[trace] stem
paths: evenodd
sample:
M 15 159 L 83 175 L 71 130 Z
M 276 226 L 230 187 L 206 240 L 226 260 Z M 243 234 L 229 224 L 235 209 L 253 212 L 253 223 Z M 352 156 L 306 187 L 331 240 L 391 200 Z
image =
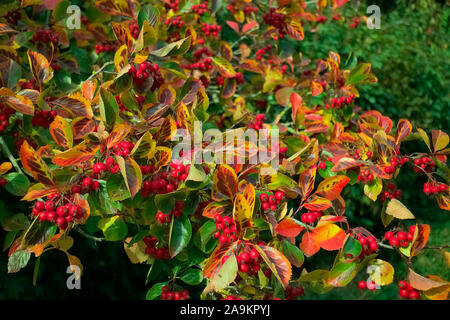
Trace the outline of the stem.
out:
M 105 240 L 105 238 L 100 238 L 92 236 L 89 234 L 85 232 L 80 228 L 76 228 L 75 230 L 79 233 L 85 237 L 95 241 L 99 241 L 98 242 Z
M 0 137 L 0 145 L 6 155 L 16 170 L 18 172 L 23 174 L 23 172 L 6 144 L 6 143 L 3 138 L 4 137 Z
M 380 242 L 378 242 L 378 246 L 389 249 L 395 250 L 395 248 L 389 245 L 384 244 Z
M 440 246 L 427 246 L 422 249 L 425 249 L 441 250 L 442 250 L 446 248 L 450 248 L 450 245 L 444 245 Z

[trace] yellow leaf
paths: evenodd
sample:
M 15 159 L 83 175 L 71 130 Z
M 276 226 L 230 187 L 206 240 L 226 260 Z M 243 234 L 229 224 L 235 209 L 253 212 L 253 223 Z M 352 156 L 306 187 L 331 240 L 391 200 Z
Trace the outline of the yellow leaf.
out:
M 392 199 L 388 204 L 388 205 L 386 209 L 386 213 L 396 218 L 404 220 L 405 219 L 413 219 L 415 218 L 413 214 L 398 200 L 396 199 Z

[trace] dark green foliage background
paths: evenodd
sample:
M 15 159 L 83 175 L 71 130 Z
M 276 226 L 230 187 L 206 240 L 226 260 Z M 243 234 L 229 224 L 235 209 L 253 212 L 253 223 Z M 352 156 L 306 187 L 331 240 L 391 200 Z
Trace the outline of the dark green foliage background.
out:
M 398 1 L 371 1 L 359 7 L 359 14 L 363 14 L 368 4 L 379 4 L 381 8 L 381 30 L 370 30 L 362 21 L 357 29 L 349 29 L 349 20 L 342 24 L 328 19 L 326 23 L 319 26 L 319 32 L 306 34 L 305 39 L 297 50 L 302 52 L 304 57 L 312 59 L 327 57 L 329 51 L 339 52 L 343 61 L 356 58 L 362 62 L 371 62 L 374 74 L 379 78 L 379 84 L 361 87 L 361 98 L 357 100 L 363 109 L 376 109 L 396 121 L 400 118 L 408 118 L 412 123 L 426 130 L 437 129 L 449 132 L 450 82 L 450 52 L 448 48 L 450 37 L 450 8 L 440 1 Z M 146 264 L 134 265 L 130 263 L 121 243 L 97 243 L 74 232 L 75 246 L 69 251 L 80 258 L 85 268 L 80 290 L 67 290 L 66 285 L 68 261 L 61 251 L 52 250 L 42 255 L 37 285 L 32 284 L 35 259 L 34 255 L 26 268 L 15 274 L 7 274 L 7 252 L 0 254 L 0 299 L 143 299 L 150 286 L 145 284 L 148 268 Z M 448 213 L 439 209 L 435 201 L 427 199 L 421 190 L 426 178 L 415 175 L 409 167 L 401 171 L 397 186 L 403 190 L 403 201 L 417 217 L 419 222 L 432 225 L 429 245 L 445 244 L 450 237 L 450 225 L 446 222 Z M 381 204 L 372 202 L 364 196 L 360 184 L 345 189 L 343 195 L 347 204 L 347 215 L 351 226 L 362 225 L 378 236 L 383 233 L 380 221 Z M 366 291 L 361 295 L 356 282 L 368 276 L 362 273 L 347 287 L 335 289 L 327 294 L 319 295 L 307 290 L 303 299 L 398 299 L 396 283 L 374 293 Z M 450 276 L 443 254 L 436 250 L 428 250 L 416 258 L 413 264 L 415 271 L 424 275 L 436 274 L 448 281 Z M 4 205 L 3 214 L 10 215 L 20 212 L 28 212 L 27 204 L 11 197 L 7 192 L 1 192 L 0 198 Z M 399 256 L 384 250 L 380 258 L 392 263 L 396 269 L 395 282 L 405 277 L 406 269 Z M 305 267 L 326 268 L 331 264 L 332 255 L 321 251 L 314 259 L 307 259 Z M 346 16 L 351 16 L 354 11 L 351 5 L 346 9 Z M 0 243 L 3 247 L 5 233 L 1 233 Z

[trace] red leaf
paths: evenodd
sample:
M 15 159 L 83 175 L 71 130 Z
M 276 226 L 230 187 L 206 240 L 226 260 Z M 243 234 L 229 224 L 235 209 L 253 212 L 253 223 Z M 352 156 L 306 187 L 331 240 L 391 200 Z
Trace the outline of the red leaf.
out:
M 290 238 L 298 236 L 304 228 L 302 227 L 293 220 L 289 218 L 283 220 L 277 225 L 275 229 L 277 233 L 281 234 L 283 236 Z

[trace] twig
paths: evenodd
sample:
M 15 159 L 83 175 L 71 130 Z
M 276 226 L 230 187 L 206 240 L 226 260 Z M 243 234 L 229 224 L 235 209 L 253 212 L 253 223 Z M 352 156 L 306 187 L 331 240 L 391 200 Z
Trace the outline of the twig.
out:
M 99 242 L 105 240 L 105 238 L 101 238 L 95 237 L 85 232 L 81 229 L 77 227 L 75 230 L 79 233 L 85 237 L 93 240 Z
M 16 170 L 18 172 L 23 174 L 23 172 L 18 164 L 16 160 L 9 149 L 4 140 L 3 137 L 0 137 L 0 144 L 4 152 Z

